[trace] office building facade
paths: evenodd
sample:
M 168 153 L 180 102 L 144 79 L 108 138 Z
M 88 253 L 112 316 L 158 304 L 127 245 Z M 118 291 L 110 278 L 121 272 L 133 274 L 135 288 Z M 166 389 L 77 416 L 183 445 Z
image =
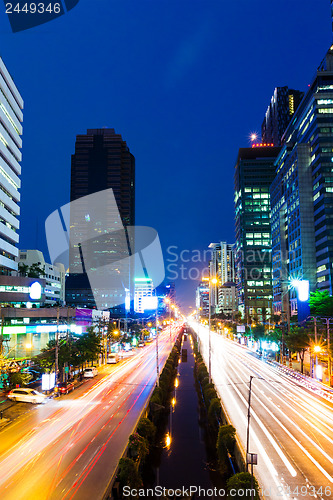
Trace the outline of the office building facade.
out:
M 285 132 L 283 140 L 284 144 L 276 163 L 277 178 L 272 187 L 272 208 L 274 276 L 274 308 L 277 313 L 290 310 L 292 315 L 296 313 L 297 303 L 295 290 L 286 290 L 290 278 L 306 279 L 310 281 L 310 289 L 327 290 L 332 296 L 333 290 L 333 45 L 319 66 L 310 86 L 290 125 Z
M 237 308 L 237 304 L 235 298 L 232 301 L 230 297 L 236 295 L 229 290 L 232 283 L 235 287 L 236 274 L 234 254 L 234 245 L 226 242 L 220 242 L 218 243 L 212 243 L 208 246 L 212 250 L 211 259 L 209 264 L 210 274 L 211 277 L 215 277 L 218 281 L 217 285 L 213 285 L 211 291 L 211 303 L 212 309 L 215 314 L 223 313 L 228 314 Z M 227 287 L 223 286 L 228 283 Z
M 43 253 L 38 250 L 20 250 L 18 258 L 19 271 L 21 266 L 28 268 L 25 273 L 29 273 L 30 267 L 36 264 L 44 272 L 38 277 L 45 279 L 45 286 L 44 291 L 45 299 L 44 303 L 48 305 L 55 305 L 53 304 L 63 305 L 65 301 L 65 269 L 63 264 L 61 263 L 50 264 L 45 261 Z
M 304 93 L 298 90 L 290 89 L 286 86 L 282 87 L 276 87 L 265 115 L 262 125 L 262 143 L 271 144 L 275 146 L 280 146 L 281 144 L 283 135 L 304 95 Z
M 22 112 L 23 106 L 23 100 L 14 82 L 1 58 L 0 59 L 0 274 L 5 275 L 10 275 L 12 271 L 17 271 L 17 264 L 19 233 L 20 195 L 21 155 L 22 139 L 21 141 L 23 116 Z
M 72 155 L 70 201 L 75 202 L 80 199 L 83 203 L 86 196 L 112 189 L 116 205 L 108 202 L 103 217 L 103 228 L 98 221 L 90 220 L 89 210 L 84 211 L 85 220 L 76 227 L 77 221 L 83 215 L 74 213 L 77 206 L 81 212 L 84 207 L 77 203 L 71 203 L 71 232 L 77 238 L 79 232 L 80 241 L 91 245 L 90 255 L 98 262 L 99 258 L 117 252 L 120 261 L 128 256 L 129 250 L 125 232 L 116 230 L 122 230 L 123 226 L 135 226 L 135 160 L 126 143 L 119 134 L 115 133 L 114 129 L 102 128 L 104 129 L 88 129 L 87 134 L 77 136 L 74 155 Z M 70 252 L 70 273 L 66 281 L 66 303 L 79 307 L 94 307 L 94 298 L 86 272 L 89 274 L 82 259 L 82 253 L 79 244 L 73 246 Z M 122 290 L 118 289 L 94 290 L 94 294 L 99 293 L 101 297 L 105 297 L 105 304 L 115 303 L 116 304 L 125 303 L 125 287 L 132 290 L 131 297 L 134 293 L 134 283 L 126 282 Z M 85 230 L 92 232 L 91 224 L 95 224 L 96 237 L 104 234 L 106 251 L 96 251 L 94 247 L 95 243 L 85 236 Z M 122 314 L 123 307 L 118 307 L 114 314 Z
M 249 148 L 240 148 L 235 169 L 235 228 L 236 234 L 235 255 L 237 292 L 239 309 L 244 319 L 249 323 L 252 316 L 264 320 L 271 314 L 272 302 L 272 284 L 270 210 L 270 187 L 275 175 L 275 169 L 274 162 L 280 151 L 279 147 L 260 146 Z

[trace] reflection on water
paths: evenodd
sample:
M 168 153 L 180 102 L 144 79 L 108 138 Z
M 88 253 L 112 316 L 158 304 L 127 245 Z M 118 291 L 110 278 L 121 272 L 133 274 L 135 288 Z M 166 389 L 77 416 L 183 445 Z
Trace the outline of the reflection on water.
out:
M 173 489 L 194 486 L 200 486 L 205 489 L 214 488 L 212 481 L 211 472 L 205 444 L 205 430 L 199 425 L 200 417 L 200 411 L 194 376 L 194 358 L 189 336 L 182 344 L 182 361 L 178 366 L 178 386 L 174 388 L 166 434 L 165 448 L 162 453 L 159 466 L 156 472 L 156 484 L 162 487 Z M 187 353 L 183 352 L 186 348 Z

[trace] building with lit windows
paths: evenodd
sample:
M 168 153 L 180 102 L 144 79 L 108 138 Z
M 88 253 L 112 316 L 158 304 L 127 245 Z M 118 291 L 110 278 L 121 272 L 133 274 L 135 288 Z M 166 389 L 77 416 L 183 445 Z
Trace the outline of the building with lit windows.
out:
M 151 307 L 156 304 L 156 297 L 154 293 L 154 288 L 152 280 L 148 278 L 134 278 L 134 310 L 136 313 L 143 314 L 147 310 L 151 310 L 155 308 Z
M 23 116 L 22 112 L 23 106 L 23 100 L 1 58 L 0 59 L 0 274 L 8 275 L 17 270 L 17 264 L 16 259 L 18 255 L 17 245 L 19 240 L 19 233 L 20 195 L 19 191 L 21 184 L 20 178 L 21 172 L 20 162 L 22 157 L 21 152 L 22 142 L 21 137 Z
M 237 306 L 236 300 L 230 301 L 230 287 L 223 286 L 227 283 L 233 283 L 235 287 L 236 273 L 234 255 L 234 245 L 223 242 L 218 243 L 211 243 L 209 246 L 212 252 L 211 259 L 209 264 L 210 270 L 210 276 L 216 277 L 218 281 L 217 285 L 212 287 L 211 292 L 211 303 L 213 311 L 217 314 L 222 313 L 229 314 L 231 310 L 235 310 Z
M 310 280 L 310 291 L 316 288 L 333 293 L 333 45 L 319 66 L 315 76 L 302 102 L 296 112 L 293 120 L 285 132 L 281 152 L 276 162 L 277 177 L 272 186 L 273 271 L 274 275 L 274 308 L 277 313 L 285 312 L 295 314 L 297 306 L 296 293 L 293 289 L 288 292 L 288 285 L 290 278 L 306 279 Z
M 275 169 L 274 162 L 280 151 L 279 147 L 260 146 L 248 148 L 240 148 L 235 169 L 235 228 L 236 232 L 235 259 L 237 278 L 237 289 L 239 309 L 246 321 L 250 322 L 251 317 L 256 316 L 263 320 L 271 314 L 272 303 L 271 248 L 270 207 L 270 187 L 275 175 Z
M 199 316 L 208 317 L 209 313 L 209 290 L 208 279 L 203 279 L 199 285 L 196 290 L 196 307 Z
M 282 87 L 276 87 L 266 112 L 264 120 L 262 124 L 262 143 L 274 144 L 274 146 L 280 146 L 283 135 L 293 116 L 304 95 L 304 93 L 298 90 L 290 89 L 286 86 Z
M 45 272 L 38 277 L 45 279 L 45 286 L 44 290 L 45 298 L 45 303 L 50 305 L 55 304 L 63 305 L 65 300 L 65 269 L 63 264 L 59 263 L 52 265 L 46 262 L 42 252 L 38 250 L 20 250 L 18 258 L 18 263 L 20 268 L 20 264 L 29 268 L 35 264 Z
M 121 135 L 116 133 L 113 128 L 103 128 L 99 129 L 88 129 L 86 134 L 78 135 L 75 144 L 75 152 L 72 156 L 71 169 L 70 201 L 72 202 L 92 194 L 112 188 L 119 213 L 115 213 L 114 209 L 106 212 L 107 223 L 109 233 L 123 224 L 123 226 L 134 226 L 135 222 L 135 159 Z M 87 274 L 82 271 L 83 265 L 81 252 L 78 246 L 70 250 L 70 264 L 69 275 L 66 280 L 66 304 L 77 307 L 95 307 L 95 302 Z M 125 287 L 131 290 L 131 295 L 133 299 L 134 285 L 132 278 L 132 282 L 125 283 L 122 289 L 105 290 L 105 297 L 109 297 L 106 303 L 111 302 L 110 297 L 117 297 L 116 303 L 125 303 L 126 299 Z M 126 242 L 126 237 L 112 240 L 111 235 L 109 245 L 120 255 L 128 256 L 128 246 Z M 125 315 L 123 305 L 113 307 L 113 315 Z M 72 221 L 76 219 L 75 209 L 71 207 L 71 230 L 75 235 L 76 227 Z M 85 235 L 82 234 L 82 242 L 86 241 Z M 96 223 L 96 231 L 102 230 Z M 88 212 L 86 221 L 90 221 Z M 80 233 L 82 229 L 80 225 Z

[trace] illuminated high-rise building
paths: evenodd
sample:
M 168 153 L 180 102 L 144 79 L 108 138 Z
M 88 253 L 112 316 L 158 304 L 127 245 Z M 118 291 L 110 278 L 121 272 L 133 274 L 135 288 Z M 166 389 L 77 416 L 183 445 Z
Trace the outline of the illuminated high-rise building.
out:
M 117 207 L 105 207 L 105 214 L 103 214 L 103 224 L 107 226 L 99 229 L 104 233 L 110 235 L 109 250 L 118 253 L 120 259 L 128 255 L 128 247 L 124 233 L 120 243 L 116 243 L 111 234 L 118 226 L 121 231 L 122 226 L 134 226 L 135 222 L 135 159 L 121 135 L 115 133 L 114 129 L 105 128 L 101 129 L 88 129 L 86 134 L 77 136 L 75 146 L 75 152 L 72 156 L 71 169 L 71 178 L 70 201 L 73 202 L 89 195 L 112 188 Z M 81 270 L 83 265 L 79 246 L 72 248 L 70 255 L 70 274 L 66 282 L 66 304 L 93 307 L 94 301 L 87 274 Z M 125 288 L 134 288 L 129 282 L 124 284 L 124 291 L 114 290 L 109 291 L 114 297 L 119 296 L 123 293 L 125 298 Z M 74 220 L 76 220 L 75 208 L 71 208 L 71 230 L 73 234 L 76 229 Z M 82 234 L 82 242 L 86 241 L 85 234 Z M 80 229 L 80 234 L 84 232 L 84 224 Z M 90 221 L 89 212 L 84 216 Z M 92 242 L 92 254 L 94 243 Z
M 274 146 L 280 146 L 281 144 L 283 135 L 303 97 L 304 93 L 298 90 L 290 89 L 286 86 L 282 87 L 276 87 L 266 112 L 264 120 L 262 124 L 262 143 L 270 144 L 274 144 Z
M 20 178 L 21 174 L 21 156 L 22 139 L 21 141 L 23 116 L 22 112 L 23 106 L 23 101 L 14 82 L 1 58 L 0 59 L 0 153 L 0 254 L 0 274 L 6 275 L 10 275 L 12 271 L 16 271 L 18 265 L 16 260 L 19 252 L 17 246 L 19 239 L 19 233 L 20 195 L 19 191 L 21 184 Z
M 309 280 L 310 290 L 321 289 L 333 294 L 333 125 L 333 45 L 319 66 L 305 96 L 297 110 L 292 122 L 284 133 L 283 146 L 276 162 L 277 175 L 272 187 L 271 195 L 272 206 L 273 264 L 274 277 L 273 300 L 274 312 L 279 313 L 283 311 L 292 315 L 297 313 L 297 301 L 296 290 L 292 289 L 288 290 L 291 279 Z
M 237 288 L 239 309 L 247 323 L 253 315 L 261 319 L 270 316 L 272 304 L 272 285 L 270 209 L 270 187 L 275 175 L 275 169 L 274 162 L 280 151 L 279 147 L 258 146 L 250 148 L 240 148 L 235 169 L 235 214 L 236 234 L 235 257 L 237 277 Z

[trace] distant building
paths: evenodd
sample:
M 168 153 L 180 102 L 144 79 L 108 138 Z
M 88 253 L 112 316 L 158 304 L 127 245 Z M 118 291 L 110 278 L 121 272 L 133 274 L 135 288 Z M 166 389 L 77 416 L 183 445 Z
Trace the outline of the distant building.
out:
M 283 135 L 304 95 L 304 93 L 298 90 L 290 89 L 286 86 L 282 87 L 276 87 L 265 115 L 262 125 L 262 143 L 271 144 L 280 147 Z
M 63 306 L 65 299 L 65 269 L 63 264 L 57 263 L 53 265 L 46 263 L 42 252 L 38 250 L 20 250 L 18 258 L 18 266 L 23 265 L 29 268 L 34 264 L 35 264 L 43 270 L 45 274 L 38 276 L 45 280 L 45 304 L 51 305 L 57 303 Z
M 235 216 L 236 234 L 235 257 L 237 276 L 237 288 L 239 309 L 246 321 L 249 321 L 251 316 L 255 315 L 260 319 L 264 319 L 271 314 L 272 302 L 272 279 L 270 209 L 270 187 L 275 175 L 275 169 L 274 162 L 280 151 L 280 147 L 260 147 L 240 148 L 235 169 Z
M 199 316 L 208 316 L 209 314 L 209 288 L 208 281 L 206 280 L 202 280 L 196 290 L 196 307 Z
M 209 266 L 210 266 L 210 277 L 216 277 L 218 281 L 217 285 L 211 287 L 211 301 L 212 309 L 216 314 L 220 313 L 229 314 L 230 310 L 230 307 L 236 309 L 237 305 L 235 301 L 229 307 L 229 295 L 223 287 L 225 283 L 235 282 L 236 278 L 236 274 L 234 254 L 234 245 L 223 242 L 212 243 L 208 246 L 212 251 L 212 255 Z M 224 310 L 228 302 L 228 313 Z M 227 299 L 226 295 L 228 295 L 228 301 Z
M 236 284 L 233 282 L 226 282 L 219 287 L 219 312 L 220 312 L 229 317 L 231 317 L 238 312 L 238 306 L 237 293 Z
M 18 255 L 17 245 L 19 240 L 19 233 L 20 195 L 19 190 L 21 186 L 20 176 L 21 174 L 21 156 L 22 141 L 20 136 L 22 135 L 22 127 L 21 123 L 23 119 L 22 108 L 23 110 L 23 100 L 1 58 L 0 59 L 0 170 L 0 274 L 5 275 L 10 275 L 12 271 L 17 271 L 17 265 L 16 259 Z
M 156 302 L 156 297 L 154 291 L 154 286 L 152 280 L 148 278 L 135 278 L 134 283 L 135 281 L 134 294 L 134 312 L 141 314 L 145 314 L 145 311 L 155 309 L 151 306 L 154 306 Z

